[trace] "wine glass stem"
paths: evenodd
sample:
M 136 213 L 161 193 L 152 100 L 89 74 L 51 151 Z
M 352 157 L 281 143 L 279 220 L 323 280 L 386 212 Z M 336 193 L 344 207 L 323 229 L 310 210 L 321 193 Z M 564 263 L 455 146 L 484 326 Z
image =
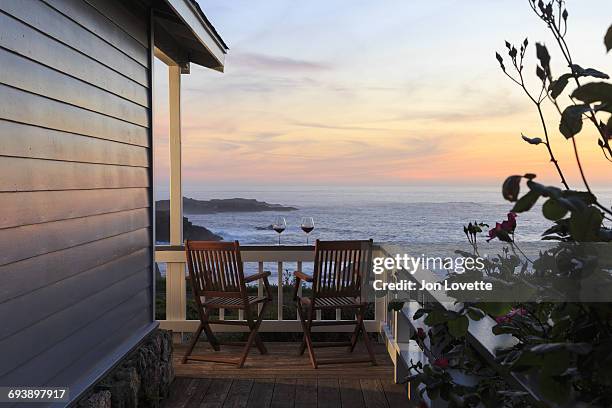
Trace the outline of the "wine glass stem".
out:
M 280 233 L 278 236 L 278 244 L 280 247 L 281 242 L 280 237 Z

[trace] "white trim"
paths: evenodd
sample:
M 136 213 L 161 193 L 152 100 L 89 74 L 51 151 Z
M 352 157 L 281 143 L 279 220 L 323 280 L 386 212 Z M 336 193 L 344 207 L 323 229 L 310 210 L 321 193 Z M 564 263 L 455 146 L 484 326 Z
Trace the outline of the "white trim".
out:
M 299 320 L 263 320 L 260 327 L 259 332 L 302 332 L 301 324 Z M 160 328 L 167 330 L 171 330 L 175 332 L 195 332 L 200 322 L 199 320 L 159 320 Z M 314 332 L 354 332 L 354 325 L 346 325 L 328 326 L 318 326 L 312 328 Z M 214 332 L 248 332 L 249 330 L 246 326 L 230 325 L 220 325 L 210 324 Z M 374 320 L 365 320 L 364 323 L 368 332 L 380 332 L 381 323 Z
M 222 44 L 217 40 L 212 32 L 212 30 L 202 18 L 199 13 L 191 3 L 189 0 L 165 0 L 173 10 L 187 26 L 191 30 L 195 37 L 202 45 L 219 63 L 219 70 L 223 70 L 225 59 L 225 50 Z
M 314 262 L 314 250 L 277 251 L 272 249 L 268 250 L 255 251 L 251 250 L 245 251 L 241 251 L 242 262 Z M 180 250 L 174 251 L 159 251 L 155 251 L 155 261 L 161 263 L 171 263 L 186 262 L 185 251 Z

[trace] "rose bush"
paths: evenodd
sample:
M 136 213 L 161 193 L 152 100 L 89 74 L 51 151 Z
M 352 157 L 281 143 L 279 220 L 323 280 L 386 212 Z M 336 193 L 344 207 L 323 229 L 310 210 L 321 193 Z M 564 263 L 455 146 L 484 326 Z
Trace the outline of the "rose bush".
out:
M 536 147 L 543 147 L 560 180 L 560 187 L 538 184 L 535 174 L 513 175 L 504 180 L 502 196 L 514 204 L 506 218 L 484 233 L 487 224 L 474 222 L 464 227 L 464 232 L 473 249 L 472 253 L 456 251 L 465 256 L 479 256 L 479 241 L 482 235 L 486 242 L 498 240 L 508 244 L 499 256 L 487 260 L 485 271 L 470 270 L 461 275 L 449 273 L 448 279 L 458 281 L 488 279 L 503 283 L 510 293 L 529 293 L 531 301 L 495 302 L 490 299 L 461 299 L 459 311 L 423 307 L 414 316 L 414 321 L 423 317 L 429 331 L 419 328 L 412 337 L 430 359 L 428 364 L 411 364 L 409 380 L 432 400 L 442 399 L 452 407 L 475 406 L 497 407 L 562 406 L 612 407 L 612 303 L 604 301 L 585 301 L 581 296 L 588 290 L 612 293 L 611 269 L 605 258 L 612 255 L 609 245 L 602 250 L 596 243 L 609 243 L 612 239 L 610 204 L 600 202 L 591 187 L 582 165 L 576 139 L 587 122 L 597 134 L 597 149 L 612 163 L 612 85 L 607 74 L 594 68 L 585 68 L 575 63 L 565 39 L 569 14 L 562 0 L 548 2 L 528 0 L 529 6 L 550 31 L 568 67 L 568 72 L 555 77 L 550 66 L 551 56 L 545 44 L 537 43 L 535 72 L 539 86 L 533 91 L 526 84 L 525 62 L 529 43 L 526 39 L 516 46 L 506 41 L 506 57 L 495 53 L 503 74 L 519 87 L 534 106 L 541 121 L 542 134 L 536 137 L 520 136 L 523 141 Z M 543 198 L 542 215 L 553 223 L 543 234 L 542 240 L 559 241 L 557 245 L 531 260 L 519 247 L 514 235 L 520 214 L 531 210 Z M 469 323 L 486 317 L 495 320 L 491 335 L 510 335 L 517 340 L 515 346 L 497 351 L 495 367 L 483 360 L 467 341 Z M 549 103 L 559 115 L 558 129 L 573 149 L 584 190 L 571 189 L 554 152 L 550 127 L 542 107 Z M 504 380 L 504 372 L 528 374 L 536 398 Z M 606 53 L 612 49 L 612 25 L 603 37 Z M 566 107 L 560 106 L 565 95 L 569 98 Z M 528 189 L 521 195 L 522 182 Z M 575 89 L 566 92 L 571 83 Z M 594 81 L 583 83 L 586 78 Z

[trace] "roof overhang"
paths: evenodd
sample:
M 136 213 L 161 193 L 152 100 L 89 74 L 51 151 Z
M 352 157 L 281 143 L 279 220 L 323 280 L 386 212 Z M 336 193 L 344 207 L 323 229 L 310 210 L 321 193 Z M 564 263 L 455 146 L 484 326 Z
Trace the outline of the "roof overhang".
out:
M 228 48 L 204 14 L 195 0 L 158 0 L 155 8 L 154 19 L 154 31 L 156 54 L 162 59 L 168 59 L 179 65 L 188 67 L 190 62 L 222 72 L 224 68 L 225 56 Z

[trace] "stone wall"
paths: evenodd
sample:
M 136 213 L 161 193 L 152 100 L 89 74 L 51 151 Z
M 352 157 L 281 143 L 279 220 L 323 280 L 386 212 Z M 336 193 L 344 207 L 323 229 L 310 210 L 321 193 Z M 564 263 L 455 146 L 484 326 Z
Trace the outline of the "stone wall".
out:
M 172 332 L 163 330 L 157 330 L 144 341 L 140 347 L 127 356 L 123 361 L 95 386 L 93 390 L 79 401 L 77 408 L 114 408 L 159 407 L 162 399 L 168 396 L 170 387 L 174 377 L 174 371 L 172 363 L 173 348 L 172 343 Z

